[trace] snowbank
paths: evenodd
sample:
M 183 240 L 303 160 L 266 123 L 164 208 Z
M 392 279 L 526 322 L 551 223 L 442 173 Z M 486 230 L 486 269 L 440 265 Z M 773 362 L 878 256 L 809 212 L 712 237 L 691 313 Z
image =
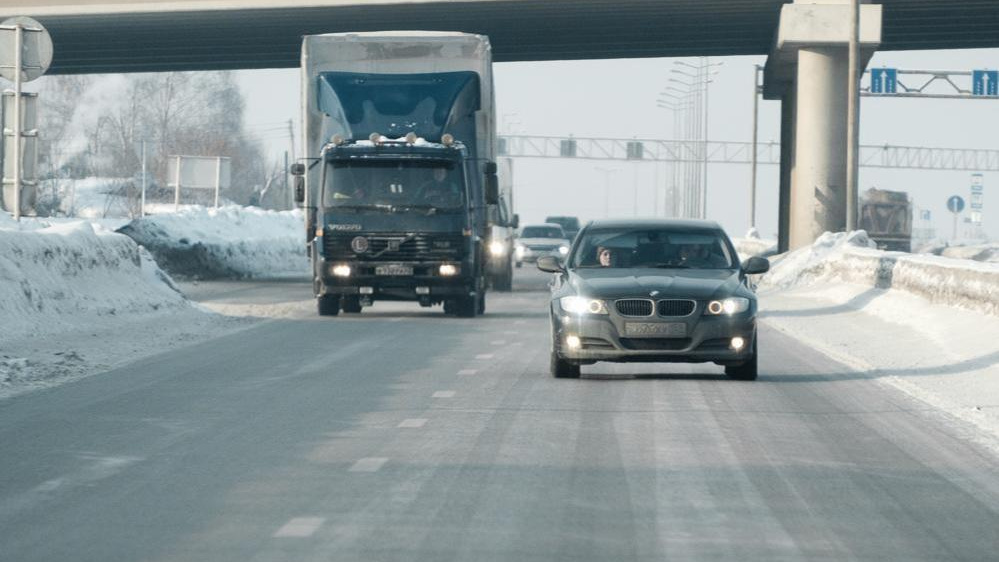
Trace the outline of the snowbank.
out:
M 71 327 L 77 319 L 114 316 L 188 306 L 187 302 L 148 254 L 128 238 L 81 221 L 50 225 L 29 221 L 24 224 L 15 223 L 6 213 L 0 212 L 0 315 L 3 325 L 0 341 L 32 333 L 49 333 Z
M 977 312 L 999 315 L 999 264 L 876 250 L 874 244 L 862 230 L 850 233 L 825 233 L 810 246 L 795 251 L 775 260 L 771 272 L 764 276 L 760 283 L 761 289 L 773 288 L 784 289 L 823 282 L 845 282 L 876 288 L 903 291 L 926 299 L 934 303 L 956 306 Z
M 164 269 L 175 275 L 199 279 L 224 278 L 263 278 L 309 274 L 309 262 L 305 252 L 303 217 L 300 211 L 269 211 L 251 207 L 227 206 L 219 209 L 196 207 L 182 209 L 179 213 L 148 216 L 133 221 L 119 230 L 149 250 Z
M 744 238 L 736 238 L 732 240 L 740 259 L 743 260 L 753 256 L 768 256 L 777 253 L 777 242 L 774 240 L 762 239 L 756 228 L 750 228 Z

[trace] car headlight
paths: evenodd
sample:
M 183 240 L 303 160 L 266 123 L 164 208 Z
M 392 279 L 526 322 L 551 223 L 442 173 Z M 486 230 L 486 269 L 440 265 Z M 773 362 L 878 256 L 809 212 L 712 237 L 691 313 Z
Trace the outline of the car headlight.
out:
M 515 251 L 518 256 L 522 256 L 525 252 L 526 250 L 525 246 L 521 245 L 522 244 L 517 244 L 515 248 Z
M 605 302 L 597 299 L 592 299 L 576 296 L 568 296 L 559 299 L 560 307 L 565 311 L 574 314 L 597 314 L 604 315 L 608 314 Z
M 710 315 L 731 315 L 741 313 L 749 309 L 750 302 L 749 299 L 741 297 L 734 297 L 721 300 L 710 301 L 706 307 L 705 314 Z
M 494 241 L 489 244 L 489 250 L 491 255 L 496 257 L 504 255 L 506 252 L 506 245 L 502 242 L 498 241 Z
M 563 256 L 568 255 L 570 248 L 567 246 L 562 245 L 558 249 L 559 254 Z

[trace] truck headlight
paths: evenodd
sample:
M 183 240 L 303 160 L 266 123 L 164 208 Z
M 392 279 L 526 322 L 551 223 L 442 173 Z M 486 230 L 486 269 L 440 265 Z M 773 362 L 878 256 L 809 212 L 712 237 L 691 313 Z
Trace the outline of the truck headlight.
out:
M 337 264 L 332 267 L 332 272 L 334 276 L 339 277 L 349 277 L 351 274 L 351 266 L 344 264 Z
M 576 296 L 568 296 L 559 299 L 560 307 L 565 311 L 570 313 L 579 315 L 584 314 L 594 314 L 605 315 L 609 313 L 603 300 L 592 299 Z
M 731 315 L 747 311 L 750 303 L 749 299 L 740 297 L 734 297 L 726 299 L 710 301 L 707 306 L 704 314 L 711 315 Z
M 459 268 L 457 265 L 449 264 L 442 264 L 439 268 L 439 273 L 441 276 L 448 277 L 457 275 L 459 272 Z
M 498 241 L 494 241 L 489 244 L 489 250 L 491 255 L 497 257 L 501 256 L 506 254 L 506 245 L 502 242 Z

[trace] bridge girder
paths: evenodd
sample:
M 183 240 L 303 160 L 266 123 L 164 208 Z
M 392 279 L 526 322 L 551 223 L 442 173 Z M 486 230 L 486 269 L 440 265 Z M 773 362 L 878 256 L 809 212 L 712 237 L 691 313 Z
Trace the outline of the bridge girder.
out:
M 52 74 L 297 67 L 302 34 L 397 29 L 419 29 L 481 33 L 491 37 L 496 62 L 678 56 L 767 54 L 771 46 L 782 0 L 495 0 L 433 1 L 289 0 L 283 1 L 177 0 L 173 2 L 124 0 L 14 0 L 23 4 L 0 7 L 0 17 L 19 14 L 35 17 L 51 31 L 56 46 Z M 993 0 L 884 0 L 884 40 L 881 50 L 893 50 L 999 47 L 999 13 Z

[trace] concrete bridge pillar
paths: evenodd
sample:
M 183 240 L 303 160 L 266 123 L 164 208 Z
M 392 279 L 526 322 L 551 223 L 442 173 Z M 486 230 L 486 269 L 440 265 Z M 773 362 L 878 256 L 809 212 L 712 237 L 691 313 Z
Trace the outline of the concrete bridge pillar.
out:
M 848 78 L 848 46 L 850 15 L 848 0 L 798 0 L 783 6 L 775 46 L 766 64 L 764 94 L 767 99 L 782 99 L 779 247 L 782 251 L 808 245 L 825 231 L 843 231 L 846 224 L 846 177 Z M 861 64 L 865 67 L 881 40 L 881 5 L 864 4 L 861 8 Z

